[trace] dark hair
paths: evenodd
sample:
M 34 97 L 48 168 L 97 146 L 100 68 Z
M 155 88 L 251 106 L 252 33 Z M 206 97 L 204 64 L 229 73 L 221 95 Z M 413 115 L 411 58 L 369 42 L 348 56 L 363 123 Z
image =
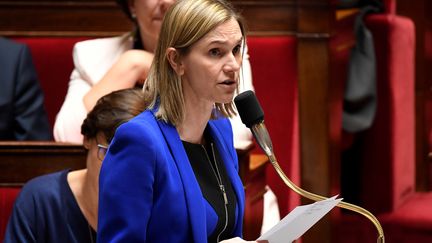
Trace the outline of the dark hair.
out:
M 116 3 L 120 6 L 122 10 L 130 20 L 135 21 L 132 17 L 132 15 L 130 11 L 129 4 L 129 0 L 116 0 Z
M 110 142 L 114 135 L 116 128 L 123 123 L 131 119 L 145 110 L 146 106 L 144 102 L 142 88 L 132 88 L 130 89 L 125 89 L 112 92 L 100 98 L 93 109 L 88 114 L 81 127 L 81 134 L 88 138 L 95 138 L 99 131 L 103 133 L 108 143 Z

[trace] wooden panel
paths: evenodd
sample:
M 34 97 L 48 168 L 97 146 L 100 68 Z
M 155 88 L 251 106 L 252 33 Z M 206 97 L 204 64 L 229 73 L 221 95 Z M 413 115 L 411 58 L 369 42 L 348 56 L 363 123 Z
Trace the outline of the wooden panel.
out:
M 30 179 L 36 176 L 67 168 L 76 169 L 81 169 L 86 167 L 86 162 L 87 150 L 81 145 L 49 141 L 0 141 L 0 174 L 0 185 L 4 186 L 5 184 L 14 185 L 21 185 Z M 250 168 L 249 154 L 252 147 L 248 148 L 236 151 L 239 160 L 241 177 L 245 184 L 249 183 L 250 177 L 254 177 L 259 170 L 265 163 L 262 162 Z
M 54 1 L 33 2 L 29 1 L 0 1 L 0 35 L 36 35 L 40 36 L 47 35 L 58 35 L 65 36 L 70 35 L 87 36 L 116 35 L 131 30 L 132 26 L 130 22 L 124 15 L 114 2 L 90 1 L 86 2 L 74 1 Z
M 40 175 L 68 168 L 77 169 L 85 168 L 86 156 L 87 153 L 83 146 L 63 143 L 51 142 L 6 142 L 2 141 L 0 144 L 0 186 L 21 186 L 30 179 Z
M 294 35 L 297 27 L 296 25 L 297 11 L 294 0 L 264 1 L 238 1 L 232 0 L 233 3 L 247 21 L 247 26 L 250 34 L 255 35 Z
M 330 25 L 331 13 L 330 8 L 321 2 L 313 5 L 317 1 L 303 1 L 299 8 L 298 29 L 298 54 L 299 78 L 299 103 L 301 147 L 302 171 L 302 186 L 316 193 L 327 195 L 329 186 L 328 170 L 329 154 L 329 136 L 330 121 L 328 104 L 331 93 L 329 80 L 330 76 L 329 49 Z M 320 184 L 318 184 L 316 178 L 320 178 Z
M 41 36 L 111 36 L 126 32 L 132 29 L 132 24 L 124 15 L 114 1 L 100 0 L 93 0 L 89 1 L 79 0 L 70 1 L 64 0 L 50 1 L 22 0 L 8 1 L 0 0 L 0 35 L 11 36 L 35 35 Z M 234 5 L 241 11 L 247 21 L 251 35 L 262 35 L 294 34 L 296 26 L 296 6 L 294 0 L 289 0 L 267 1 L 261 0 L 249 1 L 233 0 Z
M 329 7 L 324 5 L 327 1 L 320 1 L 304 0 L 300 1 L 297 24 L 298 28 L 298 44 L 299 100 L 300 138 L 301 174 L 301 186 L 308 191 L 322 195 L 328 195 L 329 190 L 330 180 L 328 166 L 331 160 L 329 153 L 329 142 L 328 138 L 329 130 L 329 113 L 328 109 L 329 85 L 329 61 L 328 57 L 329 53 L 328 45 L 330 11 Z M 324 219 L 320 221 L 317 225 L 311 228 L 303 237 L 303 242 L 330 242 L 330 222 Z M 303 203 L 308 203 L 308 200 L 303 200 Z

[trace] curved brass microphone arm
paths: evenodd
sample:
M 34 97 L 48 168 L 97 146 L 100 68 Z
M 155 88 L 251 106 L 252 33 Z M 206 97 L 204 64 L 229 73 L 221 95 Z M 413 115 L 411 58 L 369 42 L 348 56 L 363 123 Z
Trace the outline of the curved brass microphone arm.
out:
M 295 192 L 302 196 L 315 201 L 319 201 L 324 200 L 328 198 L 309 192 L 301 188 L 296 185 L 288 178 L 279 165 L 276 159 L 274 154 L 270 154 L 272 155 L 268 156 L 271 163 L 275 169 L 279 176 L 283 180 L 285 184 Z M 361 207 L 348 203 L 342 201 L 337 204 L 338 207 L 347 209 L 358 213 L 364 216 L 370 220 L 375 226 L 378 232 L 377 243 L 383 243 L 385 242 L 383 230 L 379 222 L 375 216 L 367 210 Z
M 302 196 L 315 201 L 319 201 L 324 200 L 328 198 L 315 194 L 309 192 L 301 188 L 296 185 L 288 178 L 279 165 L 274 154 L 270 137 L 265 126 L 264 121 L 256 124 L 251 127 L 252 132 L 258 143 L 265 153 L 269 159 L 279 176 L 289 188 L 291 188 L 293 191 Z M 337 204 L 338 207 L 347 209 L 358 213 L 364 216 L 370 220 L 375 226 L 378 232 L 377 243 L 383 243 L 385 242 L 383 230 L 379 222 L 375 216 L 364 208 L 348 203 L 342 201 Z

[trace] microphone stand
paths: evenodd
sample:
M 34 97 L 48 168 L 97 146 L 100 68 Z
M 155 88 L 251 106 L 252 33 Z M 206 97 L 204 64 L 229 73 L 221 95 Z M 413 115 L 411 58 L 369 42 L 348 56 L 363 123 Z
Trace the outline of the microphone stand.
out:
M 304 197 L 314 201 L 319 201 L 324 200 L 328 198 L 309 192 L 301 188 L 296 185 L 288 178 L 279 165 L 273 152 L 272 144 L 263 120 L 251 127 L 252 132 L 258 143 L 265 153 L 269 159 L 272 165 L 275 169 L 279 176 L 288 187 L 298 194 Z M 377 229 L 378 233 L 377 243 L 385 243 L 384 233 L 381 225 L 376 217 L 371 213 L 367 210 L 359 206 L 341 201 L 337 205 L 338 207 L 350 210 L 360 214 L 364 216 L 370 220 L 374 225 Z

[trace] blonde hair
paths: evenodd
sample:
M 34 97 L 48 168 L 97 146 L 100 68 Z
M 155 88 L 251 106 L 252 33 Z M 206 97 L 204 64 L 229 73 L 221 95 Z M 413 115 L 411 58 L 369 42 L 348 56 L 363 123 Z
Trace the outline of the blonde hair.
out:
M 166 50 L 171 47 L 175 48 L 181 56 L 187 54 L 191 46 L 216 27 L 234 18 L 239 24 L 243 38 L 243 48 L 245 40 L 245 31 L 243 20 L 230 4 L 223 0 L 179 0 L 166 12 L 162 25 L 159 40 L 155 53 L 154 59 L 144 86 L 146 97 L 146 102 L 150 103 L 150 108 L 154 108 L 159 105 L 159 109 L 156 113 L 157 117 L 176 126 L 181 123 L 184 117 L 184 98 L 181 83 L 181 78 L 174 70 L 171 66 L 166 55 Z M 215 111 L 211 118 L 215 118 L 221 115 L 227 117 L 235 115 L 233 102 L 223 104 L 219 103 L 215 104 Z

